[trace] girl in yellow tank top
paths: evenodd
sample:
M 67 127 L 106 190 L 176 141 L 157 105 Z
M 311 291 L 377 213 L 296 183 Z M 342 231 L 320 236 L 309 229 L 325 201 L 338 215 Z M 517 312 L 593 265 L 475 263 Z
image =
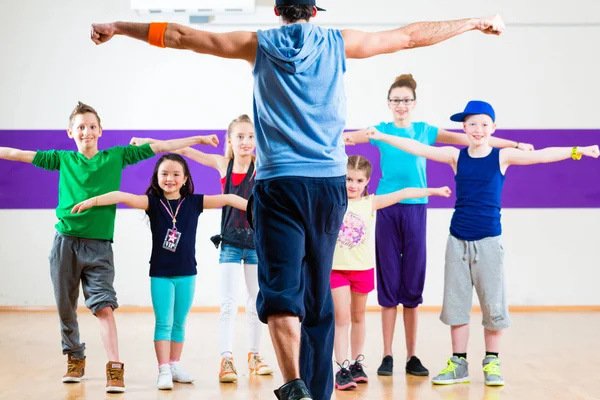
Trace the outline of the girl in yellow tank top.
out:
M 364 358 L 362 354 L 365 338 L 365 309 L 368 295 L 374 288 L 374 266 L 373 251 L 370 245 L 376 210 L 387 207 L 409 198 L 418 198 L 435 195 L 449 197 L 450 191 L 449 187 L 435 188 L 407 188 L 384 195 L 368 195 L 367 188 L 372 172 L 372 165 L 365 157 L 354 155 L 348 158 L 347 173 L 348 208 L 341 226 L 334 255 L 331 285 L 335 311 L 335 343 L 334 348 L 335 360 L 338 366 L 335 378 L 335 387 L 339 390 L 348 390 L 356 387 L 358 383 L 368 383 L 368 378 L 361 365 Z M 347 357 L 350 338 L 351 346 L 352 362 Z

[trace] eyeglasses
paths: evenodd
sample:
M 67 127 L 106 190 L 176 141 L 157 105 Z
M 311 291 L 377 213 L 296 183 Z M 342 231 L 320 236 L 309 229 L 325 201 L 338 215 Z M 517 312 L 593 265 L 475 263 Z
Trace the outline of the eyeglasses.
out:
M 403 99 L 394 98 L 392 99 L 388 99 L 389 102 L 395 106 L 397 106 L 401 103 L 405 105 L 409 105 L 413 103 L 416 100 L 414 99 L 407 99 L 409 98 Z

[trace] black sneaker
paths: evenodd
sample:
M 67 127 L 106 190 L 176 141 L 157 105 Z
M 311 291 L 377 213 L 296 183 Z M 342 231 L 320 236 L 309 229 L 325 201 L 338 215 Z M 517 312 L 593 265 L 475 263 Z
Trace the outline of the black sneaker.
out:
M 352 376 L 352 375 L 348 369 L 349 361 L 347 360 L 340 365 L 338 362 L 340 369 L 335 376 L 335 388 L 339 390 L 348 390 L 353 389 L 357 387 L 357 385 Z
M 393 357 L 390 355 L 386 355 L 383 359 L 381 364 L 377 371 L 377 374 L 383 376 L 392 376 L 393 374 Z
M 278 400 L 313 400 L 313 398 L 305 384 L 301 379 L 295 379 L 285 384 L 278 389 L 274 391 L 274 392 Z
M 368 383 L 368 377 L 364 371 L 362 363 L 364 359 L 364 355 L 359 355 L 356 360 L 354 364 L 350 365 L 349 370 L 352 377 L 356 383 Z
M 408 361 L 406 365 L 406 373 L 418 376 L 427 376 L 429 375 L 429 371 L 423 366 L 421 362 L 416 356 L 412 356 Z

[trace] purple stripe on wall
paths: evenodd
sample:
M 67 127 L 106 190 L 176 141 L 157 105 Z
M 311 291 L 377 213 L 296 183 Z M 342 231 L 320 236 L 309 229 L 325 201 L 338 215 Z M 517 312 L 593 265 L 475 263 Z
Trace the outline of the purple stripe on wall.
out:
M 570 160 L 550 164 L 527 166 L 514 166 L 509 168 L 503 194 L 503 208 L 600 208 L 600 160 L 585 158 L 577 162 Z M 0 209 L 51 209 L 56 207 L 57 199 L 58 172 L 45 171 L 23 163 L 0 160 Z M 496 136 L 533 144 L 537 147 L 587 145 L 600 143 L 600 130 L 498 130 Z M 61 130 L 29 131 L 0 130 L 0 146 L 34 150 L 61 149 L 75 149 L 74 142 Z M 206 147 L 201 150 L 223 154 L 223 130 L 183 131 L 179 130 L 165 131 L 133 131 L 105 130 L 100 142 L 101 148 L 128 144 L 131 137 L 153 137 L 159 139 L 177 138 L 193 135 L 217 134 L 222 142 L 218 148 Z M 121 190 L 141 194 L 147 188 L 156 159 L 152 159 L 124 169 Z M 189 162 L 197 193 L 216 194 L 221 192 L 218 173 L 213 169 Z M 429 186 L 434 187 L 448 185 L 454 190 L 453 172 L 449 166 L 428 161 L 428 174 Z M 347 147 L 348 154 L 360 154 L 369 158 L 375 167 L 370 187 L 373 192 L 381 176 L 379 168 L 379 153 L 376 147 L 367 144 Z M 430 208 L 452 208 L 455 200 L 454 199 L 430 198 Z

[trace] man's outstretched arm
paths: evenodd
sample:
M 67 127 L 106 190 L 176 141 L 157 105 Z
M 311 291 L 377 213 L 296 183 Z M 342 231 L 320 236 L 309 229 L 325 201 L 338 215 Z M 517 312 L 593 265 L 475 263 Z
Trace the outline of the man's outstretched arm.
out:
M 478 30 L 486 34 L 500 35 L 505 29 L 502 19 L 498 16 L 484 18 L 434 22 L 419 22 L 410 24 L 404 27 L 392 30 L 377 32 L 365 32 L 354 30 L 341 30 L 345 43 L 346 58 L 366 58 L 382 54 L 387 54 L 407 49 L 430 46 L 472 30 Z
M 154 24 L 152 32 L 148 23 L 116 22 L 104 24 L 92 24 L 92 41 L 97 44 L 103 44 L 116 35 L 121 35 L 136 39 L 163 47 L 190 50 L 198 53 L 211 55 L 223 58 L 242 59 L 253 64 L 256 56 L 257 44 L 257 36 L 255 32 L 241 31 L 222 33 L 218 33 L 193 29 L 183 25 L 172 23 Z M 154 42 L 150 41 L 153 37 Z

